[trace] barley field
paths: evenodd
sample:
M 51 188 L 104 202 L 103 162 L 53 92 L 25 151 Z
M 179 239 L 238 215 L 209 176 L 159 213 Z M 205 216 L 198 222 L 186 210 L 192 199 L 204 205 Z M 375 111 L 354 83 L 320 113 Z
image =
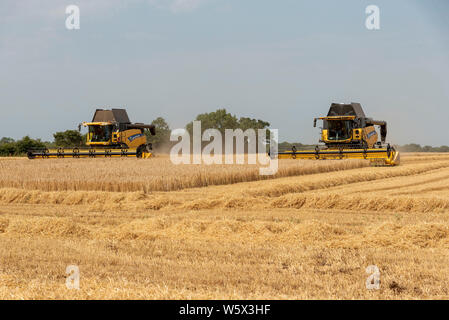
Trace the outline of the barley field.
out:
M 30 160 L 23 158 L 0 158 L 0 299 L 416 299 L 449 298 L 449 154 L 401 154 L 401 165 L 397 167 L 370 167 L 366 161 L 279 160 L 279 173 L 271 177 L 258 176 L 258 166 L 242 165 L 223 166 L 189 165 L 173 166 L 168 157 L 160 156 L 153 159 L 74 159 Z M 67 289 L 67 265 L 77 265 L 80 271 L 79 289 Z M 379 289 L 366 289 L 367 267 L 372 265 L 379 268 L 380 284 Z

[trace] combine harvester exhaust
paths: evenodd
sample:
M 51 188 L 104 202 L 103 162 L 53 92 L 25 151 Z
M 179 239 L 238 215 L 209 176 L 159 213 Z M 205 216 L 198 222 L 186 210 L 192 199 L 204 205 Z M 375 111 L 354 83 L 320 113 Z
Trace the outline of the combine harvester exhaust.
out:
M 393 147 L 385 143 L 387 132 L 387 123 L 384 121 L 377 121 L 366 117 L 360 104 L 358 103 L 342 104 L 332 103 L 327 116 L 313 119 L 315 128 L 317 120 L 322 120 L 323 124 L 320 141 L 325 144 L 316 146 L 314 150 L 296 150 L 294 145 L 292 150 L 278 153 L 278 159 L 369 159 L 373 165 L 390 166 L 399 165 L 400 161 L 400 156 L 398 151 Z M 380 127 L 381 140 L 378 142 L 378 135 L 375 129 L 375 125 Z
M 84 122 L 78 126 L 81 131 L 81 125 L 88 127 L 86 142 L 87 147 L 83 148 L 77 147 L 70 148 L 46 149 L 29 149 L 27 154 L 29 159 L 34 159 L 39 158 L 43 159 L 52 158 L 99 158 L 122 157 L 129 157 L 148 158 L 152 157 L 152 146 L 147 141 L 144 131 L 148 129 L 152 135 L 155 135 L 155 126 L 141 123 L 131 123 L 125 109 L 113 109 L 109 110 L 97 109 L 94 115 L 92 122 Z

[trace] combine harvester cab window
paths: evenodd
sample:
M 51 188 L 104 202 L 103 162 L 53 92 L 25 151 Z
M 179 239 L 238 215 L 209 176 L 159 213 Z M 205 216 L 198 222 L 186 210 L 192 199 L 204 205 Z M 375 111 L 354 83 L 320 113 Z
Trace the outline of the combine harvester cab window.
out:
M 331 140 L 346 140 L 351 138 L 352 122 L 353 121 L 343 120 L 329 120 L 327 121 L 328 131 L 328 139 Z
M 109 125 L 105 126 L 89 126 L 89 133 L 92 138 L 91 139 L 92 142 L 106 142 L 110 140 L 112 135 L 112 125 Z

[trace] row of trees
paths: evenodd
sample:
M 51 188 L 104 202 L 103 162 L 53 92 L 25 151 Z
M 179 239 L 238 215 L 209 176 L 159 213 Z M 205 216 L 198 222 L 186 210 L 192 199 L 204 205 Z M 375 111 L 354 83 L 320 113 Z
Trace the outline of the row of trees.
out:
M 87 137 L 76 130 L 67 130 L 53 134 L 54 142 L 41 141 L 40 139 L 32 139 L 28 136 L 16 141 L 14 139 L 5 137 L 0 139 L 0 156 L 17 155 L 24 154 L 28 150 L 34 148 L 48 148 L 65 147 L 84 146 Z M 201 128 L 203 132 L 207 129 L 218 129 L 224 137 L 225 129 L 240 129 L 244 130 L 251 129 L 267 129 L 270 124 L 266 121 L 244 117 L 238 118 L 230 113 L 225 109 L 219 109 L 214 112 L 199 114 L 195 120 L 201 121 Z M 156 135 L 152 136 L 147 132 L 148 141 L 152 143 L 155 149 L 164 150 L 168 150 L 171 145 L 170 138 L 171 129 L 164 118 L 159 117 L 151 122 L 156 128 Z M 409 144 L 402 146 L 396 146 L 400 151 L 409 152 L 449 152 L 449 146 L 443 146 L 439 147 L 423 146 L 416 144 Z M 279 150 L 290 150 L 294 144 L 298 150 L 313 147 L 313 146 L 297 143 L 283 142 L 279 144 Z M 186 124 L 186 129 L 191 135 L 193 131 L 193 122 Z
M 399 151 L 406 152 L 449 152 L 449 146 L 444 145 L 439 147 L 434 147 L 426 145 L 427 146 L 422 146 L 418 144 L 408 144 L 401 146 L 397 146 L 399 150 Z
M 216 129 L 220 131 L 223 136 L 226 129 L 241 129 L 244 131 L 248 129 L 264 129 L 268 128 L 270 124 L 266 121 L 254 119 L 243 117 L 237 118 L 236 116 L 229 113 L 224 109 L 219 109 L 214 112 L 205 113 L 198 115 L 195 120 L 201 121 L 201 126 L 202 132 L 208 129 Z M 192 135 L 193 129 L 193 122 L 189 122 L 186 126 L 187 131 Z
M 43 142 L 39 139 L 32 139 L 28 136 L 21 139 L 16 141 L 12 138 L 4 137 L 0 139 L 0 156 L 9 156 L 25 154 L 29 149 L 38 148 L 42 148 L 46 147 L 46 143 Z
M 285 142 L 285 141 L 278 144 L 278 149 L 279 151 L 283 151 L 292 150 L 293 146 L 295 146 L 296 150 L 300 150 L 313 149 L 315 148 L 315 145 L 308 145 L 297 142 L 289 143 L 291 142 Z
M 85 135 L 81 135 L 81 133 L 75 130 L 67 130 L 63 132 L 57 132 L 53 135 L 54 139 L 54 142 L 42 141 L 39 139 L 33 139 L 28 136 L 26 136 L 21 139 L 16 141 L 13 139 L 8 137 L 4 137 L 0 139 L 0 156 L 8 156 L 21 155 L 25 154 L 28 150 L 33 149 L 51 148 L 62 147 L 66 147 L 83 146 L 86 139 Z

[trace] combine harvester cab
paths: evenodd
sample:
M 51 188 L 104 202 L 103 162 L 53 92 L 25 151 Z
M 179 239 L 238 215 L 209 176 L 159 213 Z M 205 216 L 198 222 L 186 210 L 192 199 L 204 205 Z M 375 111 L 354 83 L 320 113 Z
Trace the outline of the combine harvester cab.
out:
M 86 141 L 86 147 L 82 148 L 78 147 L 69 148 L 47 149 L 35 149 L 29 150 L 27 154 L 29 159 L 42 158 L 98 158 L 121 157 L 129 157 L 148 158 L 152 157 L 152 146 L 148 142 L 144 131 L 149 130 L 151 135 L 155 135 L 155 126 L 141 123 L 131 123 L 125 109 L 113 109 L 109 110 L 97 109 L 91 122 L 84 122 L 78 126 L 81 131 L 81 126 L 88 127 L 88 131 Z
M 336 103 L 332 103 L 327 116 L 313 119 L 315 128 L 317 120 L 322 120 L 323 124 L 320 141 L 324 145 L 317 145 L 314 150 L 297 150 L 294 146 L 291 151 L 279 152 L 277 158 L 282 159 L 290 158 L 295 159 L 365 159 L 370 160 L 373 165 L 388 166 L 400 165 L 400 156 L 397 150 L 385 142 L 387 133 L 387 122 L 375 120 L 366 117 L 364 111 L 359 103 L 342 104 Z M 378 141 L 378 134 L 374 126 L 380 126 L 380 141 Z

